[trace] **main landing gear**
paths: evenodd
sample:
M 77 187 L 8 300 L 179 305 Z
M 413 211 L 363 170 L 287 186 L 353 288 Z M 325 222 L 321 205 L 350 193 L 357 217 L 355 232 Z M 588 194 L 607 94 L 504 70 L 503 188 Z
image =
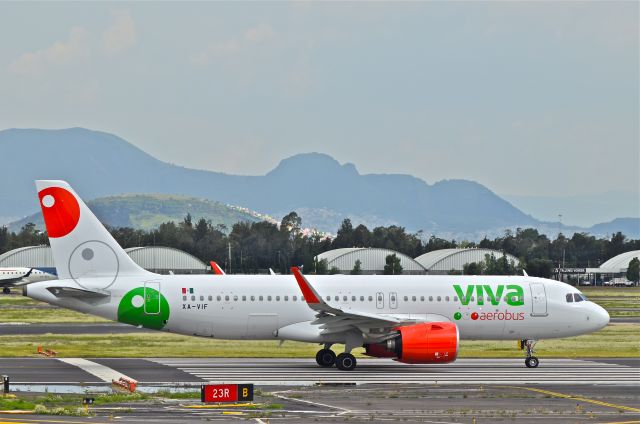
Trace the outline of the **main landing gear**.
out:
M 336 368 L 343 371 L 352 371 L 356 366 L 357 362 L 355 357 L 349 352 L 344 352 L 337 355 L 330 349 L 331 344 L 325 344 L 324 348 L 318 351 L 316 355 L 316 361 L 320 366 L 328 368 L 331 367 L 335 364 Z
M 4 287 L 3 290 L 3 294 L 10 294 L 11 292 L 9 287 Z
M 534 351 L 534 347 L 537 341 L 533 340 L 521 340 L 520 345 L 522 350 L 526 348 L 526 355 L 525 364 L 527 368 L 537 368 L 539 364 L 539 359 L 535 356 L 533 356 Z

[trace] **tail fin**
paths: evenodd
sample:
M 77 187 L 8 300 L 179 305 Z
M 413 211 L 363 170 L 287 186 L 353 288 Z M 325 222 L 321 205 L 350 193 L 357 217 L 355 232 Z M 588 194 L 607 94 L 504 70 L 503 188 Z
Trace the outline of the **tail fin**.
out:
M 91 286 L 97 288 L 106 288 L 113 284 L 119 276 L 144 275 L 150 274 L 135 263 L 118 244 L 82 200 L 65 181 L 38 180 L 36 184 L 40 203 L 52 250 L 55 265 L 60 279 L 73 279 L 80 284 L 79 279 L 92 278 Z

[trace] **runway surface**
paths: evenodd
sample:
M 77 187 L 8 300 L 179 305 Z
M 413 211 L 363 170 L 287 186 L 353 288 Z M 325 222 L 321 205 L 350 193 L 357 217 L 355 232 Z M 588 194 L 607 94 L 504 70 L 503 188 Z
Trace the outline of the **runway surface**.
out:
M 0 335 L 27 335 L 50 334 L 124 334 L 133 333 L 156 332 L 158 331 L 135 327 L 131 325 L 116 323 L 92 323 L 88 324 L 74 323 L 52 324 L 39 324 L 0 324 Z
M 367 384 L 365 383 L 446 385 L 467 384 L 492 385 L 518 384 L 638 386 L 640 379 L 640 362 L 636 359 L 594 359 L 590 360 L 542 358 L 538 369 L 527 369 L 522 359 L 461 359 L 448 365 L 406 365 L 383 359 L 359 359 L 358 367 L 354 371 L 348 372 L 318 367 L 313 359 L 285 359 L 165 358 L 159 359 L 89 358 L 90 362 L 112 374 L 117 373 L 137 380 L 142 384 L 195 384 L 207 381 L 222 383 L 238 383 L 247 382 L 264 385 Z M 13 383 L 22 384 L 110 383 L 110 379 L 101 379 L 94 375 L 95 369 L 71 365 L 68 359 L 40 358 L 1 358 L 0 363 L 0 374 L 9 374 Z
M 0 335 L 27 335 L 50 334 L 123 334 L 153 332 L 155 331 L 125 324 L 115 323 L 92 323 L 88 324 L 76 323 L 50 324 L 35 323 L 29 324 L 24 323 L 18 324 L 0 324 Z M 611 323 L 632 323 L 636 324 L 640 323 L 640 317 L 627 317 L 625 318 L 612 318 Z

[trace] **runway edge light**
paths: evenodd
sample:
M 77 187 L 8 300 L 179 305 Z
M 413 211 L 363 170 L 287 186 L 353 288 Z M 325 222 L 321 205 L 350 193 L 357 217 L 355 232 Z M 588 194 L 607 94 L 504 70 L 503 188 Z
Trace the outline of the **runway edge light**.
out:
M 205 403 L 218 402 L 242 402 L 253 401 L 253 395 L 254 391 L 253 384 L 201 384 L 201 402 Z

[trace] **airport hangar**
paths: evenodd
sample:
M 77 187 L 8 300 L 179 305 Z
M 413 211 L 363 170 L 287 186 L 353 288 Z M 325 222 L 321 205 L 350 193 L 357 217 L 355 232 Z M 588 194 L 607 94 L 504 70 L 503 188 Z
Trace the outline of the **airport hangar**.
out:
M 210 271 L 210 267 L 194 256 L 178 249 L 156 246 L 147 247 L 132 247 L 125 250 L 135 263 L 148 271 L 160 274 L 168 274 L 172 272 L 176 274 L 203 274 Z M 55 271 L 55 268 L 51 248 L 46 245 L 19 248 L 0 255 L 0 267 L 19 267 L 36 268 L 51 272 Z
M 436 275 L 448 274 L 452 271 L 461 273 L 465 264 L 474 262 L 478 263 L 485 261 L 487 255 L 492 255 L 496 258 L 502 257 L 504 253 L 496 250 L 479 248 L 442 249 L 426 253 L 414 259 L 394 250 L 379 248 L 339 248 L 322 253 L 316 256 L 317 261 L 326 260 L 329 269 L 336 267 L 340 273 L 350 273 L 354 267 L 357 260 L 361 262 L 361 274 L 383 274 L 387 256 L 394 254 L 399 258 L 402 268 L 402 274 L 415 275 L 427 274 Z M 507 261 L 520 265 L 519 259 L 512 255 L 506 253 Z
M 609 259 L 603 263 L 597 268 L 557 268 L 553 271 L 560 275 L 560 279 L 564 275 L 570 275 L 583 277 L 586 280 L 595 285 L 602 284 L 603 282 L 619 278 L 626 279 L 626 274 L 629 264 L 633 258 L 638 258 L 640 261 L 640 250 L 634 250 L 619 254 Z

